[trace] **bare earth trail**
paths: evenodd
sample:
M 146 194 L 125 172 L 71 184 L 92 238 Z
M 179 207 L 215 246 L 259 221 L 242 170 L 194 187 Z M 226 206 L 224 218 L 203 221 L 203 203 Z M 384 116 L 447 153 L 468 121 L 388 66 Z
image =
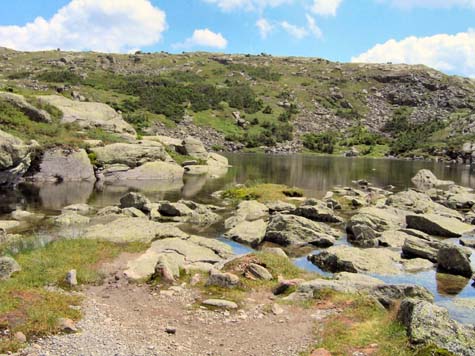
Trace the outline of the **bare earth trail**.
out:
M 275 302 L 271 293 L 250 294 L 237 312 L 214 311 L 201 308 L 197 302 L 201 300 L 200 291 L 188 285 L 176 286 L 166 290 L 154 290 L 149 286 L 130 284 L 123 278 L 115 278 L 118 268 L 126 260 L 122 257 L 106 267 L 110 276 L 104 285 L 87 288 L 84 292 L 83 318 L 77 325 L 80 329 L 79 334 L 59 335 L 39 340 L 20 354 L 24 356 L 89 356 L 98 355 L 136 356 L 155 355 L 200 356 L 253 355 L 258 356 L 273 355 L 292 356 L 309 350 L 316 340 L 316 327 L 319 321 L 335 311 L 304 308 L 293 305 L 280 305 L 282 310 L 276 314 L 271 309 Z M 167 332 L 167 328 L 176 330 L 175 334 Z

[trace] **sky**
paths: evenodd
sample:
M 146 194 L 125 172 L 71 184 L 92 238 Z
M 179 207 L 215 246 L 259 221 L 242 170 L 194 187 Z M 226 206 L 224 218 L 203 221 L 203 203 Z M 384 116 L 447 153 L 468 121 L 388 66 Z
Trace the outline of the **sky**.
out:
M 0 0 L 0 46 L 21 50 L 39 50 L 60 48 L 64 50 L 91 50 L 103 52 L 164 51 L 175 53 L 186 51 L 202 51 L 251 54 L 267 53 L 273 55 L 319 57 L 342 62 L 360 62 L 424 64 L 451 74 L 475 77 L 475 0 L 17 0 Z

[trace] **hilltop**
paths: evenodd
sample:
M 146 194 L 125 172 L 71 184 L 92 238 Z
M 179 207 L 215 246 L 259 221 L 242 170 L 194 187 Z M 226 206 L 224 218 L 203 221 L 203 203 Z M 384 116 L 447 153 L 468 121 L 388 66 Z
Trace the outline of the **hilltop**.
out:
M 165 53 L 105 54 L 89 52 L 20 52 L 0 48 L 0 90 L 22 94 L 27 98 L 52 94 L 58 94 L 79 101 L 106 103 L 120 113 L 139 135 L 161 134 L 181 138 L 191 135 L 199 137 L 209 149 L 232 151 L 236 150 L 282 152 L 311 151 L 325 153 L 369 155 L 446 156 L 462 161 L 470 159 L 472 150 L 470 142 L 475 139 L 475 80 L 447 75 L 424 66 L 377 64 L 337 63 L 318 58 L 276 57 L 268 55 L 230 55 L 195 52 L 176 55 Z M 0 123 L 6 130 L 25 138 L 36 138 L 37 133 L 34 128 L 25 133 L 3 118 Z

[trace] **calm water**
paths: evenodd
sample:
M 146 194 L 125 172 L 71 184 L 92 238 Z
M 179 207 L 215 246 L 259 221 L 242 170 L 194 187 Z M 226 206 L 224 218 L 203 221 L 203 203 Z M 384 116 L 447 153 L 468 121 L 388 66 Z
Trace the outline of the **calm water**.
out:
M 378 159 L 356 159 L 340 157 L 327 157 L 307 155 L 290 155 L 274 156 L 259 154 L 227 154 L 229 161 L 232 166 L 226 175 L 217 179 L 208 179 L 204 177 L 192 177 L 183 182 L 131 181 L 119 184 L 103 186 L 91 183 L 73 183 L 33 185 L 21 185 L 17 190 L 0 192 L 0 217 L 18 208 L 55 214 L 66 205 L 84 203 L 99 207 L 117 204 L 121 196 L 130 191 L 140 191 L 153 200 L 177 200 L 181 198 L 190 199 L 202 202 L 212 202 L 211 193 L 231 185 L 245 183 L 251 181 L 283 184 L 303 189 L 307 196 L 321 197 L 335 185 L 345 186 L 350 185 L 353 180 L 364 179 L 379 187 L 394 185 L 396 190 L 401 190 L 412 186 L 411 179 L 419 170 L 424 168 L 432 170 L 438 178 L 453 181 L 461 185 L 475 188 L 475 175 L 471 168 L 467 166 L 418 161 L 409 161 Z M 444 279 L 433 271 L 400 275 L 394 277 L 378 276 L 387 282 L 400 283 L 413 283 L 425 286 L 435 295 L 436 302 L 447 307 L 454 318 L 467 323 L 475 323 L 475 309 L 465 307 L 467 299 L 475 308 L 475 290 L 468 279 Z M 297 265 L 307 269 L 322 272 L 303 257 L 294 260 Z M 232 246 L 236 253 L 246 253 L 250 248 L 225 240 Z M 37 242 L 48 243 L 49 233 L 43 234 Z M 223 232 L 218 229 L 210 233 L 216 238 Z M 344 238 L 338 243 L 346 243 Z

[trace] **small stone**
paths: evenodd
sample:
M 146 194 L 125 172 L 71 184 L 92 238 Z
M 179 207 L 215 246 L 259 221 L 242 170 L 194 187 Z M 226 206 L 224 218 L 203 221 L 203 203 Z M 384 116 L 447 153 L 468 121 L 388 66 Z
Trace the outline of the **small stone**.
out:
M 59 318 L 57 322 L 58 327 L 62 332 L 69 333 L 74 333 L 78 332 L 78 329 L 75 324 L 73 320 L 66 318 Z
M 208 306 L 220 308 L 229 309 L 237 309 L 238 307 L 238 305 L 236 303 L 229 301 L 221 299 L 209 299 L 202 302 L 203 305 Z
M 328 350 L 321 348 L 315 350 L 309 355 L 312 356 L 332 356 L 332 355 Z
M 27 339 L 25 335 L 23 335 L 25 334 L 21 332 L 17 332 L 14 334 L 14 338 L 17 339 L 15 340 L 21 343 L 26 343 L 27 341 Z
M 273 279 L 273 277 L 271 273 L 264 267 L 260 265 L 252 263 L 250 263 L 247 269 L 248 274 L 253 278 L 263 280 L 269 281 Z
M 271 309 L 273 314 L 276 315 L 280 315 L 284 313 L 284 312 L 283 308 L 279 305 L 274 303 L 275 304 L 273 304 Z
M 77 278 L 77 271 L 74 269 L 73 269 L 69 271 L 66 276 L 66 283 L 69 285 L 67 286 L 73 287 L 78 285 Z
M 172 335 L 176 334 L 177 329 L 174 327 L 172 327 L 168 326 L 167 328 L 166 326 L 165 332 L 168 334 L 174 334 Z
M 193 276 L 190 281 L 190 284 L 193 286 L 197 285 L 201 280 L 201 276 L 200 274 L 197 274 L 193 275 Z

